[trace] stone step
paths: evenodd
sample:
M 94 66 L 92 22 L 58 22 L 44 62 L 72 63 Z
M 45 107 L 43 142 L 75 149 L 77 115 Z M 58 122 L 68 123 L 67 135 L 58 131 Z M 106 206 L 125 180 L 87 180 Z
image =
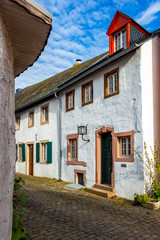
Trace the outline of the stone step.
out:
M 113 187 L 103 184 L 95 184 L 94 187 L 95 188 L 101 189 L 107 191 L 111 192 L 115 192 Z
M 104 197 L 110 198 L 115 196 L 115 193 L 113 192 L 108 191 L 96 188 L 89 188 L 87 191 L 93 194 L 94 194 Z

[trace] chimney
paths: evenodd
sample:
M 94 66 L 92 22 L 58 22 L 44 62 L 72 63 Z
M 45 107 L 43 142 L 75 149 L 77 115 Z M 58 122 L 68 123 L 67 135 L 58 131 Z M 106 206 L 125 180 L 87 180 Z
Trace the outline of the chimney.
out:
M 81 59 L 77 59 L 75 64 L 73 64 L 73 66 L 77 66 L 77 65 L 81 64 L 82 60 L 81 62 Z

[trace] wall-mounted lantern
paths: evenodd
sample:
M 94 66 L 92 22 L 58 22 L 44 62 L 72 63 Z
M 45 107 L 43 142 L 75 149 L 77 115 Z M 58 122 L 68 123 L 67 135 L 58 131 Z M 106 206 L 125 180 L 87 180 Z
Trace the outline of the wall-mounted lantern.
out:
M 77 126 L 78 135 L 82 135 L 82 140 L 85 141 L 90 142 L 90 139 L 87 140 L 83 138 L 83 135 L 87 135 L 87 124 L 86 126 L 82 125 L 81 126 Z

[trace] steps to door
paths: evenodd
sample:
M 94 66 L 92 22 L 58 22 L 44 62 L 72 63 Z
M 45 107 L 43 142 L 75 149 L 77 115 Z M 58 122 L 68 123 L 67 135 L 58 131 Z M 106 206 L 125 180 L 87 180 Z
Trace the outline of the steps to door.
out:
M 96 184 L 95 183 L 94 188 L 90 188 L 89 187 L 88 192 L 104 197 L 110 198 L 115 196 L 114 188 L 110 186 L 101 184 Z

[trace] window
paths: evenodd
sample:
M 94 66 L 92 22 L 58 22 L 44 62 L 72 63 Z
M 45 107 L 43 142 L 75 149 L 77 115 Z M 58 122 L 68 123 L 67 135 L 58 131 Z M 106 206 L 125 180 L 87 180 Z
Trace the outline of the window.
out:
M 69 134 L 71 135 L 67 135 L 67 165 L 77 165 L 86 166 L 86 163 L 82 161 L 78 161 L 78 139 L 79 135 L 77 134 Z
M 118 49 L 124 48 L 125 50 L 126 46 L 126 29 L 123 29 L 122 31 L 116 34 L 115 34 L 114 38 L 115 46 L 115 51 L 120 50 Z
M 16 132 L 18 130 L 20 130 L 20 116 L 17 116 L 16 119 L 15 128 Z
M 47 104 L 41 107 L 41 125 L 44 124 L 50 123 L 49 122 L 49 104 Z
M 116 157 L 116 161 L 119 162 L 133 162 L 134 160 L 134 149 L 133 151 L 134 145 L 134 132 L 132 131 L 128 132 L 118 133 L 115 134 L 116 138 L 116 150 L 117 152 Z
M 22 144 L 19 144 L 18 147 L 18 161 L 22 161 L 23 157 L 22 159 Z
M 21 161 L 25 161 L 25 143 L 18 143 L 18 154 L 17 158 L 18 156 L 18 161 L 23 162 Z
M 28 123 L 28 127 L 33 127 L 34 125 L 34 110 L 32 110 L 29 112 Z
M 66 94 L 66 111 L 69 111 L 74 109 L 74 96 L 75 90 L 73 90 L 67 93 Z
M 130 157 L 131 155 L 131 149 L 130 140 L 130 136 L 128 137 L 120 137 L 120 157 Z
M 47 143 L 42 143 L 42 162 L 47 162 Z
M 83 85 L 82 86 L 82 106 L 92 103 L 93 103 L 93 81 L 91 81 L 87 83 Z
M 85 181 L 86 171 L 80 170 L 74 170 L 75 176 L 75 184 L 81 184 L 81 185 L 85 186 Z
M 71 160 L 75 160 L 73 161 L 77 160 L 77 139 L 72 139 L 68 140 L 70 141 L 70 148 Z
M 39 162 L 43 164 L 52 163 L 52 142 L 50 142 L 47 140 L 44 140 L 40 141 L 40 143 L 36 143 L 36 160 L 37 164 Z M 40 156 L 39 154 L 40 152 Z
M 119 69 L 116 69 L 104 75 L 104 98 L 106 98 L 114 95 L 119 94 Z

